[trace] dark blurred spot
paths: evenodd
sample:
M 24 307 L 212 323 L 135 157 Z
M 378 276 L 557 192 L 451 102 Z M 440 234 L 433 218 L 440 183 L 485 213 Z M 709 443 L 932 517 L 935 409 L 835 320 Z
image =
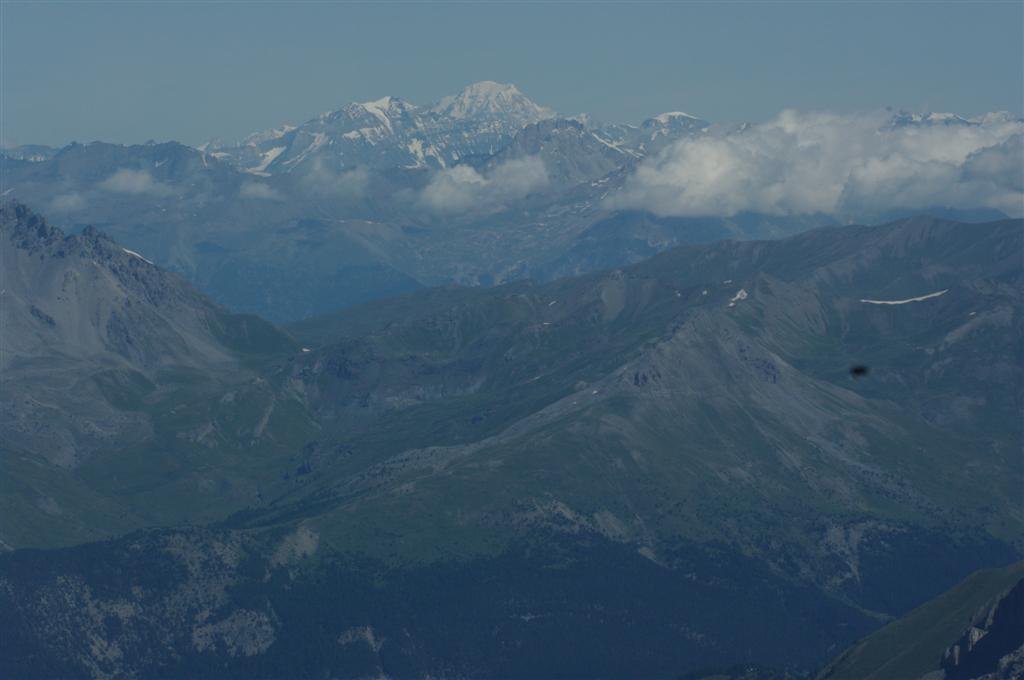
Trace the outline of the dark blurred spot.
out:
M 852 377 L 856 379 L 868 376 L 869 371 L 869 367 L 865 365 L 855 365 L 850 368 L 850 373 Z

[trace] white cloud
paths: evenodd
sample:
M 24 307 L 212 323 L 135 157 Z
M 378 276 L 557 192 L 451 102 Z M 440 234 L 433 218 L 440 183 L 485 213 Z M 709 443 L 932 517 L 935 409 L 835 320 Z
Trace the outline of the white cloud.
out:
M 84 197 L 75 191 L 70 193 L 62 194 L 55 197 L 50 204 L 50 211 L 57 213 L 65 213 L 77 211 L 83 209 L 87 203 Z
M 135 170 L 123 168 L 118 170 L 108 178 L 99 183 L 99 187 L 107 191 L 116 193 L 135 194 L 166 195 L 171 192 L 169 187 L 154 180 L 147 170 Z
M 244 198 L 248 198 L 272 200 L 283 200 L 283 196 L 278 191 L 266 184 L 258 182 L 250 182 L 243 185 L 239 191 L 239 195 Z
M 920 209 L 941 206 L 957 208 L 995 208 L 1016 216 L 1022 214 L 1021 141 L 1024 125 L 1004 115 L 988 115 L 976 125 L 945 124 L 890 126 L 891 116 L 884 113 L 848 115 L 786 111 L 767 123 L 680 140 L 640 164 L 619 193 L 607 199 L 611 207 L 645 209 L 661 215 L 684 216 L 729 216 L 745 211 L 776 215 L 822 213 L 844 217 L 901 209 Z
M 326 196 L 351 200 L 358 200 L 364 197 L 369 187 L 370 175 L 366 168 L 359 167 L 337 172 L 326 166 L 321 159 L 316 159 L 304 179 L 308 190 L 315 195 Z
M 548 177 L 543 161 L 535 156 L 507 161 L 482 174 L 470 166 L 460 165 L 436 172 L 420 195 L 420 203 L 432 211 L 439 213 L 456 213 L 485 208 L 521 198 L 546 184 Z

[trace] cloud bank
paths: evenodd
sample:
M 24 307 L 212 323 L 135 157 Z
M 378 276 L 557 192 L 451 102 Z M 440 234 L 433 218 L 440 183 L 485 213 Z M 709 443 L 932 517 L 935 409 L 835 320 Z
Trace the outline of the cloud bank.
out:
M 239 195 L 244 198 L 271 200 L 279 201 L 285 198 L 276 190 L 265 183 L 257 182 L 249 182 L 241 186 L 239 191 Z
M 122 168 L 98 184 L 99 188 L 110 192 L 140 195 L 165 195 L 171 192 L 169 187 L 154 180 L 148 171 Z
M 419 202 L 434 213 L 447 214 L 483 209 L 521 198 L 545 185 L 548 177 L 543 161 L 535 156 L 507 161 L 482 174 L 468 165 L 460 165 L 437 172 L 420 194 Z
M 83 196 L 77 192 L 61 194 L 53 199 L 50 204 L 50 210 L 56 213 L 65 213 L 78 211 L 86 207 L 87 202 Z
M 370 173 L 365 167 L 357 167 L 337 172 L 330 168 L 320 159 L 316 159 L 308 173 L 303 178 L 305 190 L 314 196 L 328 197 L 354 201 L 364 198 L 369 188 L 370 180 Z
M 1000 113 L 969 122 L 949 117 L 895 124 L 891 113 L 846 115 L 789 111 L 765 123 L 680 140 L 642 162 L 627 180 L 621 191 L 608 199 L 609 208 L 642 209 L 664 216 L 731 216 L 743 211 L 781 215 L 824 213 L 847 218 L 892 210 L 948 207 L 961 209 L 992 208 L 1020 217 L 1024 200 L 1024 171 L 1022 167 L 1024 124 Z

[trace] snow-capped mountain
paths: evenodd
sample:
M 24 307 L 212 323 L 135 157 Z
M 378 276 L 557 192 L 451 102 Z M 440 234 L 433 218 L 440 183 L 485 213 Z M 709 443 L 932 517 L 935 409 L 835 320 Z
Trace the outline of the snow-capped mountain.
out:
M 102 143 L 72 144 L 58 150 L 35 146 L 0 149 L 11 195 L 46 212 L 70 231 L 88 223 L 100 224 L 129 247 L 178 272 L 227 305 L 281 319 L 293 319 L 414 289 L 419 285 L 492 283 L 523 278 L 544 279 L 623 265 L 677 244 L 724 238 L 776 237 L 839 219 L 824 214 L 764 212 L 758 207 L 740 214 L 674 212 L 688 180 L 677 172 L 689 158 L 687 140 L 697 139 L 730 153 L 754 146 L 757 156 L 774 152 L 760 144 L 763 130 L 778 123 L 711 124 L 676 109 L 635 124 L 599 122 L 584 114 L 564 118 L 526 98 L 515 86 L 483 81 L 425 106 L 392 96 L 346 105 L 297 125 L 279 125 L 229 145 L 212 142 L 197 149 L 174 143 L 126 146 Z M 853 119 L 870 131 L 900 136 L 912 146 L 950 135 L 981 152 L 965 163 L 971 192 L 990 191 L 979 205 L 902 205 L 900 196 L 848 209 L 840 220 L 886 221 L 925 211 L 976 222 L 1003 216 L 994 200 L 1011 200 L 1020 182 L 1001 168 L 1015 168 L 1023 122 L 1003 111 L 974 117 L 890 111 Z M 839 167 L 832 153 L 819 168 Z M 730 185 L 711 187 L 726 196 Z M 774 166 L 757 177 L 768 176 L 774 182 Z
M 637 157 L 641 157 L 657 152 L 675 139 L 701 134 L 711 126 L 709 122 L 687 113 L 676 111 L 659 114 L 644 121 L 639 125 L 615 123 L 597 126 L 594 131 L 602 140 Z
M 644 121 L 640 127 L 641 137 L 640 150 L 646 153 L 652 152 L 660 148 L 667 142 L 683 136 L 701 133 L 710 126 L 709 122 L 687 113 L 676 111 L 660 114 Z
M 13 146 L 0 148 L 0 154 L 8 158 L 30 162 L 39 162 L 51 159 L 56 155 L 59 150 L 45 145 L 41 145 L 29 144 L 30 145 Z
M 968 118 L 953 113 L 943 112 L 935 112 L 915 113 L 901 110 L 893 115 L 891 121 L 891 127 L 921 127 L 952 126 L 975 127 L 985 125 L 1012 124 L 1021 122 L 1021 119 L 1006 111 L 989 112 L 981 115 Z
M 933 126 L 937 125 L 950 126 L 966 126 L 977 125 L 979 123 L 952 113 L 939 112 L 919 113 L 915 113 L 904 111 L 899 111 L 893 117 L 891 123 L 892 127 L 923 126 Z
M 444 97 L 430 108 L 433 113 L 457 120 L 497 120 L 522 126 L 542 120 L 555 117 L 556 113 L 551 109 L 538 105 L 521 93 L 515 85 L 498 83 L 491 81 L 482 81 L 470 85 L 456 95 Z
M 327 112 L 296 127 L 287 125 L 250 135 L 238 146 L 210 145 L 209 152 L 256 175 L 322 171 L 340 171 L 357 167 L 384 168 L 445 168 L 469 157 L 493 154 L 509 143 L 517 132 L 526 125 L 556 116 L 552 110 L 534 103 L 514 86 L 485 81 L 470 85 L 457 95 L 446 97 L 431 105 L 420 106 L 397 97 L 387 96 L 376 100 L 349 104 L 337 110 Z
M 629 166 L 641 156 L 630 148 L 608 140 L 595 131 L 588 129 L 578 120 L 568 119 L 551 119 L 525 126 L 506 147 L 486 160 L 484 168 L 495 168 L 511 161 L 535 158 L 543 162 L 550 185 L 564 189 L 575 185 L 600 179 L 624 166 Z
M 560 120 L 554 110 L 531 101 L 515 85 L 484 81 L 469 85 L 456 95 L 445 97 L 424 107 L 394 96 L 350 104 L 322 114 L 298 126 L 286 125 L 252 134 L 235 146 L 212 142 L 202 147 L 213 156 L 256 176 L 338 173 L 358 167 L 372 169 L 441 169 L 467 162 L 475 165 L 528 154 L 524 148 L 545 145 L 544 161 L 555 167 L 562 183 L 593 180 L 598 169 L 607 172 L 658 150 L 679 137 L 702 133 L 710 123 L 684 112 L 667 112 L 635 125 L 594 125 L 586 115 Z M 564 143 L 548 145 L 553 135 L 561 135 Z M 587 158 L 575 158 L 575 151 L 581 151 Z M 546 125 L 530 131 L 538 122 Z
M 248 145 L 257 145 L 278 139 L 295 129 L 295 125 L 283 124 L 281 126 L 267 130 L 254 133 L 250 135 L 243 140 L 243 144 Z

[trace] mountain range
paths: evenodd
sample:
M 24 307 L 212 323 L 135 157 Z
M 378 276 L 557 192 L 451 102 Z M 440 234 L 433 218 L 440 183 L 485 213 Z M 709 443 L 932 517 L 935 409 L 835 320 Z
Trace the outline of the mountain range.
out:
M 730 213 L 676 216 L 619 205 L 614 201 L 642 164 L 682 141 L 708 137 L 716 126 L 684 112 L 661 113 L 637 125 L 596 123 L 587 116 L 564 117 L 528 99 L 514 86 L 485 81 L 426 106 L 393 97 L 347 105 L 296 125 L 281 125 L 232 143 L 210 142 L 195 148 L 172 142 L 126 146 L 97 142 L 54 149 L 35 145 L 2 150 L 6 195 L 34 207 L 70 233 L 92 224 L 161 266 L 179 274 L 222 305 L 280 322 L 294 321 L 437 284 L 485 285 L 529 279 L 541 281 L 634 263 L 673 246 L 729 238 L 773 238 L 844 220 L 820 213 Z M 983 122 L 949 115 L 892 113 L 883 127 L 979 130 Z M 962 210 L 936 204 L 926 213 L 980 222 L 1006 216 L 993 209 Z M 919 209 L 871 214 L 878 221 L 919 213 Z M 742 136 L 747 126 L 717 126 Z
M 422 289 L 281 326 L 227 310 L 138 251 L 91 227 L 69 235 L 13 201 L 0 210 L 4 283 L 0 460 L 3 464 L 0 584 L 3 675 L 14 677 L 207 677 L 354 676 L 669 677 L 739 663 L 805 675 L 886 622 L 907 614 L 977 570 L 1018 561 L 1022 553 L 1021 392 L 1024 337 L 1019 311 L 1024 274 L 1021 220 L 967 223 L 920 216 L 877 226 L 828 226 L 778 240 L 728 240 L 669 248 L 637 263 L 554 280 Z M 171 170 L 238 178 L 238 172 L 194 149 L 142 147 L 179 155 Z M 49 161 L 85 173 L 67 148 Z M 583 132 L 585 127 L 554 122 L 555 129 Z
M 315 166 L 337 170 L 358 167 L 423 169 L 449 167 L 466 158 L 488 156 L 500 150 L 522 127 L 555 117 L 554 112 L 529 100 L 514 86 L 485 81 L 468 86 L 456 96 L 446 97 L 433 105 L 421 107 L 396 97 L 387 96 L 375 101 L 350 104 L 338 110 L 327 112 L 298 126 L 287 125 L 251 135 L 236 146 L 213 143 L 200 147 L 219 159 L 226 159 L 251 173 L 266 176 L 277 173 L 305 173 Z

